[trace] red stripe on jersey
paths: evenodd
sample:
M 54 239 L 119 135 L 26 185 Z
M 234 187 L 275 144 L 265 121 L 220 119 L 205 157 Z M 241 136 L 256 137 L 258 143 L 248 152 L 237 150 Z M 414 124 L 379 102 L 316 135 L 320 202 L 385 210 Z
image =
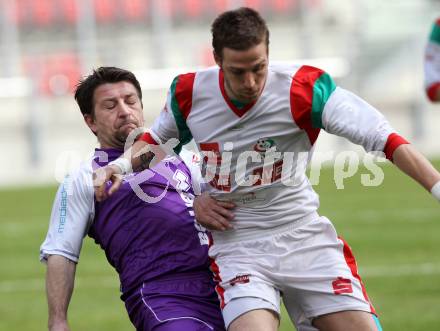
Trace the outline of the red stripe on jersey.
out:
M 214 280 L 216 284 L 215 289 L 219 298 L 220 302 L 220 308 L 223 309 L 225 305 L 224 296 L 225 289 L 220 285 L 220 284 L 222 280 L 220 275 L 220 271 L 218 266 L 215 261 L 215 259 L 209 258 L 211 262 L 210 265 L 210 269 L 211 271 L 214 275 Z M 213 245 L 213 240 L 212 235 L 209 235 L 209 248 Z
M 313 88 L 316 80 L 325 72 L 317 68 L 309 66 L 302 66 L 293 77 L 290 90 L 290 106 L 292 115 L 295 122 L 300 128 L 306 132 L 312 145 L 314 144 L 320 132 L 320 128 L 312 128 L 312 117 L 311 117 L 313 97 Z
M 438 26 L 440 26 L 440 18 L 437 19 L 435 24 Z
M 155 145 L 159 145 L 158 144 L 154 139 L 149 132 L 146 132 L 140 136 L 139 140 L 146 142 L 149 144 Z
M 224 99 L 228 105 L 231 110 L 238 116 L 241 117 L 255 104 L 257 100 L 246 105 L 242 108 L 239 108 L 234 105 L 227 94 L 225 89 L 224 82 L 224 75 L 223 70 L 219 69 L 219 86 Z
M 393 156 L 394 152 L 397 148 L 398 147 L 403 144 L 409 144 L 409 142 L 399 135 L 395 133 L 393 133 L 388 136 L 388 138 L 384 148 L 384 152 L 388 160 L 393 161 Z
M 440 82 L 438 82 L 433 84 L 426 89 L 426 91 L 428 98 L 432 101 L 436 101 L 438 92 L 440 88 Z
M 191 110 L 192 106 L 193 88 L 195 77 L 195 73 L 186 73 L 188 74 L 179 75 L 175 90 L 175 97 L 177 101 L 180 110 L 182 114 L 184 119 L 186 120 Z
M 361 286 L 363 295 L 365 300 L 369 303 L 370 307 L 371 313 L 376 314 L 375 310 L 371 303 L 369 299 L 364 285 L 360 276 L 358 272 L 357 265 L 356 261 L 351 249 L 347 243 L 340 237 L 337 238 L 342 241 L 343 245 L 343 251 L 345 260 L 353 276 L 354 277 L 358 280 Z

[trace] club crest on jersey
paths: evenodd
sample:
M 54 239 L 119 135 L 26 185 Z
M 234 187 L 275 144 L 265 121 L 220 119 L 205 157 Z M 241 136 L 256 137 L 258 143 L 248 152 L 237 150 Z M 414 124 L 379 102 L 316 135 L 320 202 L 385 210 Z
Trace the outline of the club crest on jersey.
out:
M 271 138 L 260 138 L 254 146 L 254 150 L 258 152 L 263 154 L 268 150 L 276 145 L 274 140 Z

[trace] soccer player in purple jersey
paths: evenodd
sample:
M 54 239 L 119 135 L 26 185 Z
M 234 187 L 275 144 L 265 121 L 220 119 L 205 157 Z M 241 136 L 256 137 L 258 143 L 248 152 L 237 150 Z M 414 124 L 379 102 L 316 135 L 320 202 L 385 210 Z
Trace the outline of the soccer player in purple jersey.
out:
M 120 190 L 104 202 L 97 202 L 94 198 L 92 175 L 95 169 L 103 166 L 122 155 L 125 142 L 130 133 L 143 125 L 143 112 L 141 88 L 135 76 L 129 71 L 112 67 L 103 67 L 96 70 L 78 85 L 75 96 L 86 123 L 97 137 L 100 147 L 96 149 L 92 159 L 67 176 L 57 192 L 52 211 L 49 229 L 40 251 L 40 259 L 47 263 L 46 285 L 49 310 L 48 328 L 52 331 L 69 331 L 67 316 L 68 306 L 73 291 L 75 272 L 84 236 L 88 234 L 105 252 L 108 261 L 119 274 L 122 295 L 130 320 L 138 330 L 172 331 L 191 330 L 225 330 L 209 266 L 208 249 L 208 232 L 195 221 L 192 205 L 194 195 L 191 170 L 194 166 L 189 159 L 189 167 L 178 158 L 166 158 L 150 169 L 124 177 Z

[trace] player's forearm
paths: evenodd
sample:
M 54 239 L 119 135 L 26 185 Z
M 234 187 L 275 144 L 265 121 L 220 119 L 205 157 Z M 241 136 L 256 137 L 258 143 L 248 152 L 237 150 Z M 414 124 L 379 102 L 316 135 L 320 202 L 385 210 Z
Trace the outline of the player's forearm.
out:
M 109 163 L 110 166 L 116 167 L 115 169 L 116 173 L 120 173 L 124 174 L 128 173 L 132 171 L 136 172 L 144 170 L 149 168 L 152 160 L 155 156 L 156 150 L 152 153 L 153 146 L 144 141 L 140 140 L 135 142 L 128 150 L 124 152 L 123 156 Z
M 440 181 L 440 174 L 426 158 L 413 147 L 409 144 L 405 144 L 400 146 L 393 152 L 393 161 L 396 166 L 406 174 L 411 177 L 423 186 L 426 190 L 430 191 L 435 184 Z
M 134 143 L 132 147 L 131 155 L 131 160 L 130 160 L 132 167 L 133 171 L 140 171 L 149 168 L 151 161 L 154 157 L 154 153 L 150 151 L 150 145 L 144 141 L 140 140 Z
M 61 330 L 68 330 L 67 319 L 67 312 L 72 293 L 73 292 L 76 264 L 62 256 L 50 255 L 47 262 L 46 285 L 46 291 L 48 303 L 48 327 L 50 331 Z

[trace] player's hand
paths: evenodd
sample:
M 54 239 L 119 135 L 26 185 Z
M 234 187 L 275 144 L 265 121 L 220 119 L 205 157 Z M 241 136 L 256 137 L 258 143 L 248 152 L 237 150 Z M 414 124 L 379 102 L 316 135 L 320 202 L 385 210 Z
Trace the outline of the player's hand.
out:
M 117 166 L 113 165 L 107 165 L 107 166 L 96 169 L 93 174 L 93 181 L 95 192 L 95 196 L 97 201 L 99 202 L 104 200 L 118 190 L 121 185 L 122 181 L 121 169 Z M 106 184 L 109 180 L 112 181 L 112 184 L 108 191 L 106 189 Z
M 234 219 L 234 215 L 231 211 L 235 206 L 235 204 L 231 202 L 227 201 L 219 201 L 213 198 L 206 192 L 201 195 L 195 198 L 193 207 L 195 212 L 196 221 L 209 230 L 217 230 L 224 231 L 228 229 L 232 229 L 233 227 L 230 222 Z

